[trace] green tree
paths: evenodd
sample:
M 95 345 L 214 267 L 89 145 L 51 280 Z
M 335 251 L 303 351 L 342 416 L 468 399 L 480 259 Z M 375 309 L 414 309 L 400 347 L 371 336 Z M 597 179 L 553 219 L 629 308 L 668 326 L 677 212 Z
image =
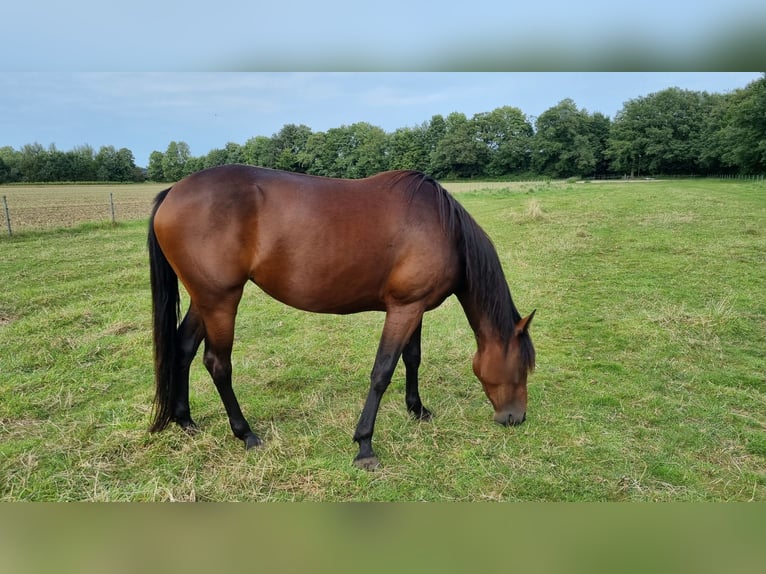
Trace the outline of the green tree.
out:
M 41 172 L 38 176 L 38 181 L 58 182 L 67 181 L 74 181 L 72 174 L 71 155 L 57 149 L 55 144 L 51 144 L 44 154 L 44 165 Z
M 228 142 L 225 147 L 227 163 L 232 164 L 239 164 L 244 163 L 244 152 L 242 146 L 234 142 Z
M 228 163 L 227 159 L 227 150 L 219 148 L 215 148 L 210 150 L 202 160 L 203 168 L 209 168 L 224 165 Z
M 246 163 L 246 152 L 245 147 L 230 141 L 223 149 L 219 148 L 215 148 L 203 157 L 197 158 L 190 158 L 191 165 L 187 167 L 187 173 L 189 172 L 189 168 L 192 167 L 194 171 L 229 164 L 237 164 Z
M 10 176 L 11 170 L 9 166 L 5 162 L 2 156 L 0 154 L 0 184 L 4 183 L 8 183 L 11 181 Z
M 474 177 L 481 174 L 488 162 L 489 156 L 489 151 L 486 145 L 478 136 L 478 131 L 476 122 L 467 119 L 463 113 L 453 112 L 445 120 L 445 133 L 439 140 L 431 156 L 431 167 L 435 176 L 440 177 Z
M 301 164 L 306 173 L 314 175 L 325 176 L 330 176 L 334 167 L 334 158 L 329 148 L 326 143 L 328 137 L 325 132 L 315 132 L 310 135 L 307 141 L 305 150 L 301 154 Z
M 243 147 L 242 152 L 242 161 L 247 164 L 256 166 L 269 167 L 275 167 L 276 163 L 272 138 L 264 136 L 257 136 L 248 140 Z
M 143 179 L 143 175 L 140 169 L 136 165 L 134 155 L 130 149 L 123 147 L 118 150 L 117 155 L 117 173 L 120 178 L 119 181 L 127 182 L 132 181 L 139 181 Z
M 485 171 L 487 175 L 496 176 L 524 172 L 529 170 L 531 150 L 531 141 L 534 134 L 533 126 L 520 109 L 505 105 L 490 112 L 475 114 L 472 120 L 476 127 L 478 139 L 486 145 L 489 159 Z
M 724 147 L 722 151 L 722 161 L 727 165 L 736 167 L 739 172 L 750 174 L 762 174 L 766 172 L 766 74 L 761 78 L 751 83 L 743 89 L 738 90 L 731 94 L 728 108 L 725 116 L 727 121 L 721 137 Z
M 0 160 L 4 165 L 2 178 L 0 182 L 7 183 L 17 182 L 21 180 L 20 165 L 20 153 L 10 146 L 0 147 Z
M 436 114 L 428 121 L 413 127 L 404 127 L 396 129 L 393 133 L 387 135 L 385 169 L 412 169 L 428 173 L 434 173 L 435 171 L 432 159 L 439 143 L 446 133 L 447 129 L 447 122 L 442 115 Z
M 388 169 L 413 169 L 426 172 L 430 169 L 430 151 L 428 140 L 428 128 L 426 123 L 416 127 L 399 128 L 388 136 Z
M 360 122 L 348 126 L 344 125 L 338 128 L 331 128 L 322 137 L 310 137 L 306 147 L 317 154 L 313 156 L 311 172 L 334 177 L 358 178 L 365 177 L 384 170 L 387 164 L 386 157 L 386 148 L 387 140 L 385 132 L 380 128 L 365 122 Z
M 427 148 L 429 155 L 433 153 L 441 140 L 445 135 L 447 131 L 447 123 L 445 118 L 440 113 L 432 116 L 425 126 L 426 130 L 426 135 L 425 137 Z
M 193 171 L 193 169 L 189 170 L 187 165 L 191 157 L 189 146 L 184 142 L 171 141 L 162 159 L 162 170 L 165 181 L 178 181 Z
M 19 158 L 19 171 L 21 175 L 20 180 L 26 182 L 39 182 L 46 181 L 45 176 L 47 158 L 47 154 L 43 146 L 36 142 L 31 144 L 26 144 L 21 148 Z
M 136 177 L 136 167 L 132 152 L 126 148 L 122 148 L 118 151 L 112 146 L 102 146 L 99 150 L 95 157 L 96 171 L 96 178 L 100 181 L 123 182 L 135 181 Z
M 600 153 L 598 146 L 598 139 L 595 135 L 593 127 L 594 121 L 586 110 L 578 108 L 573 100 L 566 99 L 541 114 L 536 120 L 536 131 L 533 141 L 532 167 L 537 173 L 554 177 L 563 177 L 593 175 L 597 166 Z
M 149 164 L 147 168 L 147 177 L 150 181 L 161 182 L 166 182 L 171 180 L 165 176 L 163 167 L 164 161 L 164 155 L 161 151 L 152 151 L 149 158 Z
M 94 181 L 96 178 L 96 171 L 95 152 L 91 146 L 85 145 L 75 147 L 70 153 L 71 159 L 72 181 Z
M 710 108 L 708 93 L 671 88 L 629 101 L 616 116 L 612 126 L 609 147 L 609 154 L 614 164 L 615 169 L 638 176 L 642 174 L 673 174 L 686 175 L 700 172 L 702 168 L 700 159 L 706 146 L 702 140 Z
M 306 166 L 302 163 L 306 158 L 302 156 L 306 150 L 308 140 L 312 133 L 309 127 L 304 125 L 286 124 L 281 128 L 279 132 L 273 135 L 271 149 L 274 155 L 274 167 L 288 171 L 299 172 L 305 172 Z
M 611 121 L 609 117 L 601 113 L 597 112 L 590 116 L 589 121 L 589 126 L 590 140 L 593 147 L 595 160 L 594 175 L 604 177 L 610 172 L 610 166 L 609 157 L 607 152 L 611 130 Z
M 729 150 L 729 143 L 727 139 L 727 131 L 730 123 L 729 112 L 731 97 L 727 94 L 710 94 L 706 101 L 705 117 L 700 138 L 700 148 L 698 160 L 699 168 L 706 174 L 716 174 L 733 173 L 738 171 L 735 166 L 729 165 L 723 159 Z
M 386 132 L 381 128 L 364 122 L 360 122 L 352 125 L 355 135 L 355 140 L 358 142 L 356 150 L 356 159 L 354 167 L 351 172 L 350 177 L 367 177 L 385 170 L 388 164 L 387 155 L 387 150 L 388 138 Z

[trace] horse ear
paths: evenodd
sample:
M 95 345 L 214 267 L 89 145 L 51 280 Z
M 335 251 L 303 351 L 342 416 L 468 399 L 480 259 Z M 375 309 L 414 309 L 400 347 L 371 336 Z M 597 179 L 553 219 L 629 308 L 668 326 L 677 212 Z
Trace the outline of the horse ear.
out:
M 534 316 L 536 312 L 536 309 L 526 317 L 520 320 L 515 327 L 514 332 L 515 336 L 519 336 L 522 334 L 527 332 Z

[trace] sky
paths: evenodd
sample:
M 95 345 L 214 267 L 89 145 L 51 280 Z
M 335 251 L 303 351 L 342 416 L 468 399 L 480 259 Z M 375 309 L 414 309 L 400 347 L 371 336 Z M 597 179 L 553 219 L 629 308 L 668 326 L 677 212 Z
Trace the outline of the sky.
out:
M 315 132 L 365 121 L 391 132 L 401 127 L 412 127 L 429 120 L 434 115 L 462 112 L 468 117 L 506 105 L 515 106 L 532 119 L 567 97 L 573 99 L 579 108 L 613 117 L 630 100 L 671 87 L 722 94 L 741 87 L 762 76 L 754 72 L 467 72 L 129 72 L 0 72 L 0 145 L 18 149 L 32 142 L 48 147 L 52 144 L 64 152 L 86 143 L 96 150 L 105 145 L 132 150 L 137 165 L 146 167 L 151 151 L 165 151 L 171 141 L 186 141 L 193 156 L 201 156 L 230 142 L 242 144 L 254 136 L 271 136 L 287 124 L 305 124 Z
M 315 132 L 363 121 L 392 131 L 457 111 L 469 116 L 511 104 L 533 118 L 568 97 L 580 107 L 614 117 L 626 101 L 670 87 L 721 93 L 743 87 L 760 75 L 746 70 L 761 69 L 766 48 L 766 4 L 761 0 L 732 0 L 702 3 L 697 0 L 644 0 L 637 2 L 546 0 L 472 0 L 468 3 L 427 0 L 387 0 L 381 3 L 352 0 L 249 2 L 242 0 L 133 0 L 127 4 L 94 0 L 6 2 L 0 20 L 0 146 L 19 147 L 33 142 L 66 150 L 86 143 L 97 150 L 103 144 L 132 150 L 137 164 L 145 167 L 152 150 L 164 151 L 170 141 L 185 141 L 197 157 L 231 142 L 242 144 L 256 135 L 270 136 L 287 124 L 305 124 Z
M 230 71 L 417 70 L 503 70 L 619 69 L 757 69 L 763 59 L 764 40 L 766 5 L 762 0 L 727 0 L 723 2 L 701 2 L 697 0 L 643 0 L 639 2 L 548 0 L 473 0 L 464 3 L 429 0 L 388 0 L 379 3 L 356 0 L 282 0 L 264 3 L 241 0 L 133 0 L 119 3 L 100 0 L 38 0 L 34 2 L 5 2 L 0 21 L 0 68 L 9 71 Z

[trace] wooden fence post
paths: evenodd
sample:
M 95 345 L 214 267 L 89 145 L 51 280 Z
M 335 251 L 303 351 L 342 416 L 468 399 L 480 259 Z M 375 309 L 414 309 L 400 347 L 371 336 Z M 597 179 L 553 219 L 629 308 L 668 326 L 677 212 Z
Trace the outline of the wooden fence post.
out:
M 8 233 L 9 236 L 12 236 L 12 230 L 10 217 L 9 210 L 7 202 L 7 199 L 5 195 L 3 195 L 3 202 Z
M 112 224 L 116 223 L 115 222 L 115 211 L 113 198 L 113 194 L 111 191 L 109 195 L 110 202 L 111 218 Z

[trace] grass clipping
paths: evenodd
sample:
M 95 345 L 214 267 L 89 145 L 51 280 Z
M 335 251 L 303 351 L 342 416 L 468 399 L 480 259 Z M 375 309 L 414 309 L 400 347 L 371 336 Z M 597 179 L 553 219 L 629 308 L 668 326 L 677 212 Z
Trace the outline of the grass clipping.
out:
M 536 198 L 532 198 L 527 203 L 525 210 L 516 217 L 518 223 L 528 223 L 541 222 L 546 219 L 546 214 L 543 209 L 540 200 Z

